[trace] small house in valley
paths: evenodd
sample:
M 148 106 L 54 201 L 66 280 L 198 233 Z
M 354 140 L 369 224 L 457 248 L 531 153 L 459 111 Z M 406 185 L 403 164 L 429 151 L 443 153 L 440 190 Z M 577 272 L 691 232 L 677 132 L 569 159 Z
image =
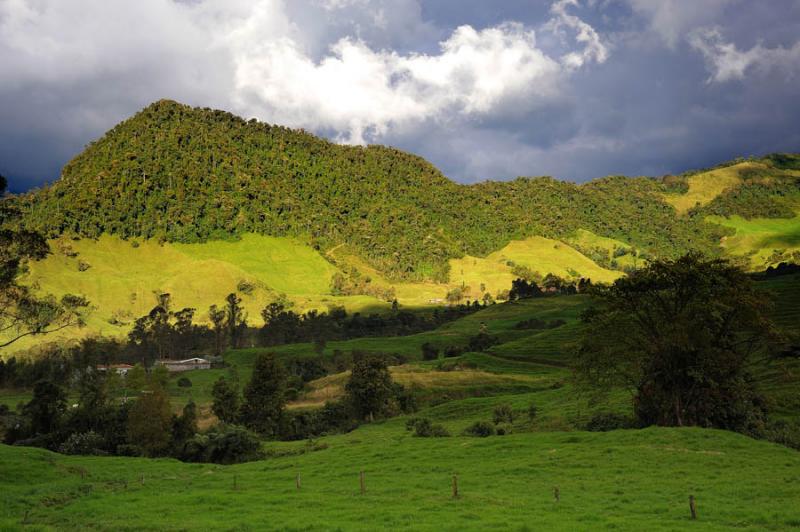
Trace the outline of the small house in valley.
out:
M 203 370 L 211 368 L 211 361 L 201 358 L 195 357 L 183 360 L 163 360 L 158 362 L 158 364 L 163 365 L 170 372 L 180 372 L 194 370 Z

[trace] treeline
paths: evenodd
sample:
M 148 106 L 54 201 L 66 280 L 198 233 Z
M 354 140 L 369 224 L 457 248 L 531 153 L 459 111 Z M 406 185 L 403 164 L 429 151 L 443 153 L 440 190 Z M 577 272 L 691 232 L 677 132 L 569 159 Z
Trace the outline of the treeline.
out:
M 581 227 L 603 236 L 625 240 L 644 252 L 672 258 L 692 248 L 716 254 L 722 229 L 698 218 L 680 217 L 661 199 L 665 186 L 655 179 L 611 177 L 580 185 L 544 178 L 521 178 L 511 182 L 486 182 L 470 186 L 456 185 L 422 158 L 382 146 L 358 147 L 337 145 L 300 131 L 244 120 L 224 112 L 190 107 L 160 100 L 114 128 L 66 165 L 60 181 L 17 199 L 25 217 L 25 226 L 52 237 L 63 234 L 94 238 L 105 232 L 128 238 L 149 238 L 178 242 L 197 242 L 212 239 L 229 239 L 246 232 L 299 236 L 323 251 L 344 242 L 390 279 L 448 279 L 448 260 L 468 253 L 479 257 L 504 246 L 509 240 L 534 235 L 563 239 Z M 342 293 L 376 289 L 353 279 L 338 279 Z
M 290 374 L 273 354 L 262 354 L 256 359 L 251 378 L 240 393 L 237 379 L 220 378 L 214 385 L 212 409 L 220 423 L 205 431 L 199 431 L 197 406 L 190 401 L 179 414 L 173 412 L 166 389 L 169 379 L 168 371 L 160 365 L 147 374 L 140 365 L 123 376 L 113 371 L 101 371 L 92 366 L 75 368 L 69 388 L 63 385 L 64 380 L 51 377 L 39 379 L 34 386 L 32 399 L 14 411 L 4 406 L 0 408 L 0 434 L 6 444 L 44 447 L 64 454 L 144 456 L 151 457 L 168 456 L 191 462 L 233 463 L 262 458 L 261 438 L 292 440 L 351 430 L 364 422 L 416 411 L 416 403 L 412 394 L 401 385 L 393 382 L 385 358 L 355 354 L 345 397 L 316 411 L 294 412 L 286 410 Z M 74 403 L 68 399 L 68 391 L 78 396 Z
M 93 336 L 74 344 L 62 345 L 45 343 L 38 347 L 31 358 L 0 360 L 0 387 L 29 388 L 42 378 L 65 374 L 82 367 L 118 363 L 139 364 L 148 369 L 161 359 L 183 359 L 197 356 L 210 357 L 212 361 L 221 361 L 221 356 L 226 350 L 247 347 L 272 347 L 292 343 L 312 343 L 315 354 L 323 354 L 327 342 L 363 337 L 387 337 L 414 334 L 430 330 L 484 308 L 479 303 L 453 305 L 424 313 L 404 311 L 395 303 L 392 310 L 385 314 L 348 314 L 342 307 L 335 307 L 327 312 L 309 311 L 303 314 L 296 313 L 281 302 L 272 302 L 260 312 L 265 325 L 258 327 L 248 326 L 241 298 L 233 293 L 228 295 L 224 303 L 211 306 L 208 311 L 208 323 L 196 323 L 197 314 L 194 308 L 172 309 L 170 294 L 157 293 L 155 305 L 150 312 L 136 319 L 126 340 Z

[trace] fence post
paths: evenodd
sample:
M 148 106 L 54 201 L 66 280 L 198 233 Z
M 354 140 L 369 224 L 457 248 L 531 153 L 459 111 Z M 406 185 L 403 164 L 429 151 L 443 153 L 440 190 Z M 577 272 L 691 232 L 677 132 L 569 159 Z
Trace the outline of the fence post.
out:
M 362 495 L 366 493 L 365 480 L 365 474 L 363 470 L 361 470 L 359 475 L 360 485 L 360 491 Z
M 691 495 L 689 497 L 689 503 L 691 515 L 691 519 L 695 520 L 697 519 L 696 504 L 695 496 Z
M 559 502 L 560 500 L 560 490 L 558 486 L 554 486 L 553 491 L 554 498 L 555 502 Z
M 458 490 L 458 478 L 456 474 L 453 474 L 452 479 L 452 494 L 453 498 L 458 498 L 459 495 Z
M 301 478 L 300 473 L 297 473 L 296 478 L 296 487 L 299 491 L 301 488 Z

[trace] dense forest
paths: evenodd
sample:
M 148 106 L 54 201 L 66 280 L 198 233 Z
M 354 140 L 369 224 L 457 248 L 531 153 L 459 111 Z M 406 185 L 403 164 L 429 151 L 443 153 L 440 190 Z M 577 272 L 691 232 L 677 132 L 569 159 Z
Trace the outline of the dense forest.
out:
M 579 228 L 624 241 L 654 256 L 675 257 L 693 248 L 716 256 L 723 228 L 703 222 L 702 216 L 679 216 L 662 198 L 669 185 L 658 179 L 609 177 L 578 185 L 546 177 L 518 179 L 510 182 L 485 182 L 470 186 L 455 184 L 422 158 L 383 146 L 345 146 L 331 143 L 302 131 L 241 119 L 227 112 L 195 108 L 162 99 L 117 126 L 66 165 L 59 181 L 17 198 L 26 227 L 52 237 L 61 234 L 94 238 L 104 233 L 174 242 L 197 242 L 212 239 L 229 239 L 246 232 L 305 238 L 321 251 L 347 241 L 361 256 L 392 279 L 447 280 L 448 259 L 469 254 L 481 256 L 504 246 L 509 240 L 535 235 L 561 239 Z M 733 200 L 722 198 L 709 212 L 727 212 Z

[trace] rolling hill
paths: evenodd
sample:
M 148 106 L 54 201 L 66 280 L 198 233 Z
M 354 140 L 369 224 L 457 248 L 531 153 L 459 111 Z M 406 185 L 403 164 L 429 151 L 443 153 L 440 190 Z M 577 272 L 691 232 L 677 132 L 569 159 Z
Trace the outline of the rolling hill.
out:
M 459 287 L 471 301 L 506 290 L 523 267 L 534 275 L 609 282 L 653 257 L 674 257 L 691 250 L 735 257 L 752 269 L 799 258 L 800 158 L 786 153 L 726 163 L 712 169 L 656 179 L 610 176 L 579 185 L 545 177 L 462 185 L 450 181 L 425 159 L 384 146 L 340 146 L 301 131 L 241 119 L 228 113 L 160 100 L 114 128 L 67 164 L 58 182 L 11 199 L 24 212 L 23 225 L 51 237 L 52 256 L 30 265 L 25 281 L 44 293 L 85 295 L 94 307 L 87 329 L 66 332 L 63 338 L 92 334 L 124 334 L 130 321 L 152 307 L 155 292 L 170 292 L 177 306 L 193 306 L 202 321 L 209 304 L 220 303 L 226 294 L 239 291 L 252 323 L 260 323 L 259 312 L 267 302 L 283 297 L 301 311 L 342 305 L 349 311 L 370 312 L 386 308 L 395 297 L 402 306 L 419 308 L 442 303 L 448 291 Z M 21 350 L 37 343 L 32 339 L 14 347 Z

